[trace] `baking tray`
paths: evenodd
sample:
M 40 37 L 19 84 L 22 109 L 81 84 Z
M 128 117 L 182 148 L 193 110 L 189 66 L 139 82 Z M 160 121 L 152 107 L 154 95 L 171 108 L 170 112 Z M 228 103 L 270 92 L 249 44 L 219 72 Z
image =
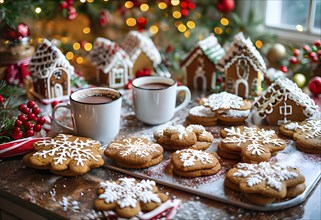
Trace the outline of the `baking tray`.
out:
M 160 184 L 184 191 L 221 202 L 247 209 L 262 211 L 272 211 L 284 209 L 295 206 L 305 201 L 320 179 L 321 177 L 321 155 L 311 154 L 307 154 L 296 149 L 294 141 L 288 140 L 286 148 L 275 156 L 271 158 L 271 161 L 280 162 L 284 164 L 298 167 L 306 179 L 306 190 L 300 195 L 292 199 L 278 201 L 264 206 L 260 206 L 248 203 L 242 196 L 242 194 L 228 189 L 224 187 L 224 179 L 227 171 L 233 167 L 237 162 L 234 161 L 221 159 L 222 169 L 216 174 L 211 176 L 192 178 L 184 178 L 167 172 L 167 166 L 170 162 L 170 156 L 172 152 L 168 151 L 164 151 L 164 158 L 161 163 L 152 167 L 144 169 L 127 169 L 118 167 L 113 161 L 107 159 L 104 167 L 116 171 L 139 178 L 146 178 L 151 179 Z M 215 139 L 210 148 L 205 151 L 216 153 L 217 145 L 220 141 L 219 134 L 220 127 L 213 128 L 206 128 L 214 134 Z M 140 137 L 144 137 L 152 140 L 153 132 L 159 128 L 155 127 L 150 129 L 133 134 L 132 136 Z

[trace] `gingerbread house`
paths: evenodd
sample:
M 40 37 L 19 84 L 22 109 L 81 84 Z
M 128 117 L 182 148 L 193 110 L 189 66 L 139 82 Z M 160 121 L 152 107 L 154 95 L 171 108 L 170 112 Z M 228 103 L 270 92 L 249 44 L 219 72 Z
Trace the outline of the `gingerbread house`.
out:
M 132 72 L 133 64 L 124 50 L 119 47 L 116 43 L 104 38 L 97 38 L 94 44 L 93 50 L 90 53 L 90 59 L 92 64 L 96 66 L 96 76 L 97 82 L 104 84 L 112 88 L 119 88 L 124 86 L 128 81 L 128 79 L 132 77 Z
M 61 51 L 47 39 L 43 39 L 45 40 L 41 43 L 33 56 L 29 65 L 29 70 L 32 77 L 33 85 L 33 92 L 35 96 L 41 99 L 60 99 L 64 97 L 68 97 L 70 93 L 70 78 L 73 73 L 74 75 L 74 68 L 65 57 Z
M 226 92 L 233 93 L 244 98 L 254 97 L 260 94 L 261 90 L 261 82 L 266 71 L 266 66 L 264 61 L 262 57 L 253 44 L 249 38 L 245 38 L 242 32 L 235 35 L 234 39 L 226 53 L 219 61 L 217 66 L 221 71 L 225 72 Z
M 267 121 L 270 125 L 281 125 L 281 124 L 293 121 L 297 122 L 302 121 L 311 116 L 318 110 L 318 107 L 310 97 L 305 93 L 293 82 L 289 79 L 284 77 L 278 79 L 267 88 L 256 100 L 254 104 L 258 112 L 261 117 L 265 117 Z
M 146 35 L 137 31 L 130 31 L 125 38 L 121 45 L 121 46 L 124 50 L 129 56 L 133 64 L 133 74 L 135 74 L 140 70 L 147 68 L 151 70 L 153 72 L 155 72 L 155 68 L 161 63 L 161 56 L 157 48 L 151 39 Z
M 216 65 L 218 61 L 222 58 L 225 53 L 218 42 L 214 35 L 210 35 L 210 36 L 203 40 L 199 41 L 196 47 L 192 50 L 190 52 L 186 57 L 181 63 L 181 66 L 184 71 L 186 75 L 187 86 L 192 89 L 205 90 L 210 90 L 215 88 L 216 84 L 216 75 L 217 71 Z

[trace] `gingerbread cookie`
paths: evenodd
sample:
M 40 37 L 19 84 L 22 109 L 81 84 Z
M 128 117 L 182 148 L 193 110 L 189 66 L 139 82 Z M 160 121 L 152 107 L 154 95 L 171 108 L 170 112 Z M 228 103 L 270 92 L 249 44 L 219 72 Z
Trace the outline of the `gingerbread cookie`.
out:
M 24 156 L 23 160 L 27 166 L 37 169 L 49 169 L 53 173 L 58 175 L 67 176 L 73 176 L 82 175 L 88 172 L 92 168 L 96 168 L 101 166 L 104 164 L 104 160 L 102 158 L 103 151 L 100 149 L 101 143 L 98 141 L 83 137 L 79 137 L 71 135 L 63 134 L 59 134 L 54 138 L 48 139 L 41 141 L 36 142 L 33 144 L 35 152 L 30 153 Z
M 220 133 L 223 138 L 219 144 L 218 149 L 218 153 L 221 157 L 229 159 L 236 159 L 237 154 L 239 154 L 241 160 L 245 162 L 252 163 L 258 163 L 264 161 L 268 161 L 273 154 L 284 149 L 287 143 L 282 139 L 278 138 L 274 130 L 269 130 L 261 129 L 257 127 L 252 127 L 240 126 L 238 127 L 234 127 L 222 129 Z
M 200 125 L 190 125 L 186 128 L 181 125 L 177 125 L 173 126 L 169 126 L 161 129 L 155 132 L 154 135 L 155 140 L 166 149 L 171 150 L 177 150 L 181 149 L 190 148 L 201 150 L 205 150 L 210 146 L 214 139 L 211 133 L 206 131 L 204 127 Z
M 215 112 L 213 111 L 209 108 L 202 106 L 196 106 L 191 109 L 190 109 L 188 117 L 187 116 L 187 121 L 192 124 L 198 124 L 204 126 L 213 126 L 217 124 L 217 118 Z
M 213 94 L 201 100 L 201 104 L 209 108 L 216 113 L 216 116 L 221 124 L 234 125 L 238 125 L 244 123 L 244 122 L 248 117 L 250 113 L 251 106 L 251 102 L 236 95 L 225 92 L 222 92 L 217 94 Z
M 158 144 L 151 142 L 144 138 L 127 138 L 120 140 L 116 140 L 110 143 L 106 148 L 104 153 L 109 159 L 113 159 L 119 166 L 129 168 L 146 168 L 157 164 L 161 162 L 163 158 L 163 148 Z
M 309 153 L 321 154 L 321 121 L 320 119 L 318 120 L 309 120 L 298 123 L 297 122 L 293 122 L 286 124 L 280 126 L 280 132 L 285 135 L 289 137 L 293 137 L 293 138 L 296 143 L 296 148 L 304 152 Z
M 228 171 L 224 182 L 225 186 L 233 190 L 244 193 L 246 198 L 251 202 L 258 205 L 265 205 L 279 199 L 295 197 L 304 192 L 305 188 L 305 179 L 303 175 L 302 176 L 297 168 L 287 166 L 277 163 L 262 162 L 258 164 L 237 163 L 232 169 Z
M 137 181 L 133 178 L 121 178 L 116 181 L 111 181 L 101 182 L 98 191 L 99 196 L 95 201 L 94 205 L 96 210 L 103 211 L 113 210 L 117 213 L 118 217 L 127 218 L 131 218 L 137 215 L 141 212 L 148 212 L 155 209 L 167 200 L 169 198 L 164 194 L 159 192 L 155 182 L 150 180 L 145 180 Z
M 218 160 L 214 154 L 206 152 L 200 150 L 188 149 L 182 149 L 184 150 L 179 150 L 173 153 L 171 159 L 171 165 L 173 166 L 173 170 L 177 175 L 187 177 L 195 177 L 212 175 L 218 172 L 222 168 Z

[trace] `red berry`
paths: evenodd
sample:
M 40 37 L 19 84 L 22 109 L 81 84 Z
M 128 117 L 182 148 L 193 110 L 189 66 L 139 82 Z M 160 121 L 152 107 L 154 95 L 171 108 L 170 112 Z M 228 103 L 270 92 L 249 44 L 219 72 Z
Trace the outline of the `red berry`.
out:
M 20 112 L 21 111 L 22 113 L 23 109 L 27 108 L 25 104 L 20 104 L 18 108 Z
M 0 97 L 0 104 L 3 105 L 4 105 L 5 101 L 5 99 L 1 94 Z
M 293 51 L 293 55 L 296 57 L 298 57 L 300 54 L 300 50 L 298 49 L 294 49 Z
M 151 72 L 149 68 L 145 68 L 143 71 L 143 75 L 146 76 L 150 76 L 150 72 Z
M 310 81 L 308 85 L 308 86 L 310 90 L 314 95 L 318 95 L 321 94 L 321 77 L 317 76 L 315 77 L 313 77 Z
M 58 101 L 53 101 L 51 104 L 52 108 L 54 108 L 58 103 Z
M 317 53 L 318 57 L 321 57 L 321 50 L 318 50 Z
M 40 108 L 36 107 L 32 109 L 32 112 L 36 115 L 38 115 L 40 112 Z
M 317 63 L 319 59 L 317 58 L 319 57 L 315 56 L 311 58 L 312 62 Z
M 288 68 L 286 66 L 282 65 L 280 68 L 281 71 L 285 73 L 289 72 L 288 71 Z
M 44 125 L 46 121 L 44 117 L 39 117 L 37 120 L 37 124 L 43 125 L 43 123 Z
M 20 131 L 16 131 L 12 133 L 12 138 L 16 140 L 19 139 L 21 139 L 23 135 L 24 134 Z
M 303 49 L 306 51 L 310 51 L 311 49 L 309 45 L 304 45 Z
M 30 108 L 34 108 L 36 104 L 35 101 L 29 100 L 27 104 L 28 107 Z
M 25 107 L 26 108 L 23 108 L 21 112 L 25 114 L 29 114 L 30 112 L 29 108 Z
M 320 47 L 321 45 L 321 40 L 316 40 L 314 43 L 315 46 Z
M 35 124 L 33 127 L 33 129 L 35 132 L 39 132 L 42 128 L 43 127 L 39 124 Z
M 290 63 L 293 64 L 297 64 L 299 60 L 295 57 L 293 57 L 290 59 Z
M 13 127 L 13 132 L 17 132 L 21 131 L 20 127 L 15 127 L 17 126 Z
M 316 57 L 318 55 L 314 52 L 309 52 L 308 55 L 310 58 Z
M 15 126 L 18 127 L 22 126 L 23 122 L 18 119 L 15 121 Z
M 26 121 L 27 120 L 27 116 L 23 114 L 20 114 L 18 117 L 19 120 L 22 121 Z
M 182 8 L 181 13 L 183 16 L 188 16 L 189 12 L 188 9 L 183 9 Z
M 28 116 L 28 120 L 31 121 L 37 121 L 37 118 L 35 114 L 31 113 L 29 113 Z
M 26 129 L 31 129 L 33 126 L 34 125 L 30 122 L 26 122 L 25 121 L 24 126 Z
M 191 10 L 195 9 L 195 3 L 191 2 L 188 4 L 188 8 Z
M 66 9 L 68 7 L 68 3 L 66 1 L 62 1 L 64 2 L 61 2 L 60 6 L 62 9 Z
M 27 130 L 25 133 L 26 137 L 30 137 L 34 135 L 34 131 L 31 129 Z

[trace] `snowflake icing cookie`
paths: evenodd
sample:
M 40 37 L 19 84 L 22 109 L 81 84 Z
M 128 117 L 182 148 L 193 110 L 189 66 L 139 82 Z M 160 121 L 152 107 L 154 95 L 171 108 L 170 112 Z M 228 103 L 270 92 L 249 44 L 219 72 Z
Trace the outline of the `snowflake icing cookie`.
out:
M 259 205 L 263 205 L 285 198 L 293 198 L 304 192 L 305 188 L 305 179 L 303 175 L 302 176 L 297 168 L 287 166 L 277 163 L 262 162 L 258 164 L 237 163 L 235 167 L 228 171 L 224 183 L 226 187 L 236 191 L 243 192 L 246 198 L 251 202 Z
M 200 125 L 190 125 L 186 128 L 181 125 L 175 125 L 171 126 L 165 127 L 155 132 L 154 135 L 155 140 L 166 149 L 173 150 L 177 150 L 181 149 L 190 148 L 201 150 L 205 150 L 210 146 L 214 139 L 211 133 L 206 131 L 204 127 Z
M 214 154 L 206 152 L 200 150 L 188 149 L 182 149 L 184 150 L 179 150 L 173 153 L 171 159 L 171 163 L 174 173 L 181 176 L 188 177 L 195 177 L 212 175 L 218 172 L 222 168 L 218 160 Z
M 286 124 L 280 126 L 280 132 L 285 135 L 291 137 L 295 140 L 296 144 L 296 147 L 300 150 L 309 153 L 321 154 L 321 121 L 320 119 L 318 120 L 309 120 L 298 123 L 297 122 L 293 122 Z
M 96 168 L 101 166 L 104 164 L 104 160 L 102 158 L 103 151 L 100 149 L 101 143 L 98 141 L 83 137 L 79 137 L 71 135 L 63 134 L 59 134 L 54 138 L 36 142 L 33 144 L 35 152 L 30 153 L 24 156 L 23 160 L 27 166 L 38 169 L 49 169 L 52 173 L 64 176 L 73 176 L 82 175 L 88 172 L 92 168 Z
M 204 126 L 213 126 L 217 124 L 217 118 L 215 112 L 211 110 L 211 109 L 204 106 L 196 106 L 191 109 L 190 108 L 189 114 L 187 118 L 187 121 L 192 124 L 198 124 Z
M 116 163 L 120 166 L 128 168 L 144 168 L 152 166 L 157 164 L 161 162 L 163 158 L 163 148 L 158 144 L 151 142 L 144 138 L 125 138 L 127 139 L 118 140 L 111 142 L 106 148 L 104 153 L 109 159 L 114 159 Z
M 209 108 L 216 113 L 217 118 L 221 124 L 234 125 L 242 124 L 248 117 L 250 113 L 251 105 L 250 101 L 236 95 L 225 92 L 220 92 L 222 93 L 213 94 L 205 98 L 201 99 L 201 104 Z
M 238 126 L 240 127 L 234 127 L 222 129 L 220 133 L 223 138 L 218 147 L 218 153 L 222 158 L 241 160 L 245 162 L 252 163 L 258 163 L 264 161 L 268 161 L 273 154 L 284 149 L 286 145 L 285 141 L 281 139 L 276 135 L 274 130 L 267 130 L 254 127 Z
M 168 199 L 166 195 L 162 193 L 158 192 L 155 182 L 150 180 L 145 180 L 137 181 L 133 178 L 121 178 L 116 181 L 111 181 L 101 182 L 98 191 L 99 196 L 95 201 L 95 209 L 101 211 L 105 211 L 114 210 L 119 217 L 130 218 L 138 215 L 140 211 L 147 212 L 153 210 L 159 206 L 163 203 Z

